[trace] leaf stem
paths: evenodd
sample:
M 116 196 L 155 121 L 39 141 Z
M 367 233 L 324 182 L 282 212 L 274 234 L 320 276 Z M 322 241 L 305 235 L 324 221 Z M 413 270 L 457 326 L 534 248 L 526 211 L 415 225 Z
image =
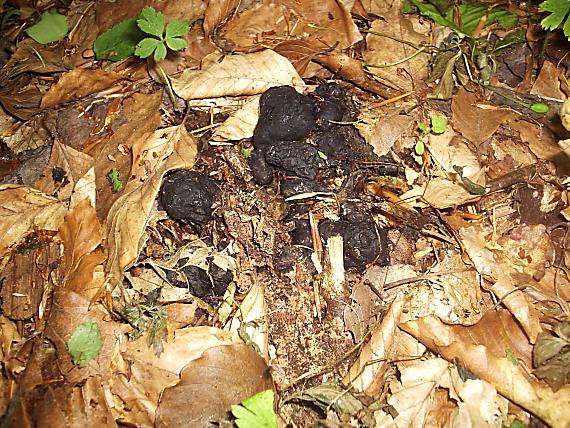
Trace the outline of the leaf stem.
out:
M 163 79 L 163 83 L 166 85 L 167 91 L 174 108 L 176 107 L 176 98 L 173 91 L 171 82 L 169 78 L 162 67 L 157 63 L 155 63 L 158 71 L 162 78 Z

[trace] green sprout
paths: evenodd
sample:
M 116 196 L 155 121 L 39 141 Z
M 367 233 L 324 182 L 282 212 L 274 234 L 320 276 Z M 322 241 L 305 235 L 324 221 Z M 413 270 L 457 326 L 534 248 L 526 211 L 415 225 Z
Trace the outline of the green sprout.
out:
M 118 172 L 117 168 L 112 168 L 107 175 L 107 178 L 111 184 L 112 188 L 112 191 L 115 193 L 121 191 L 123 187 L 123 183 L 120 179 L 119 170 Z

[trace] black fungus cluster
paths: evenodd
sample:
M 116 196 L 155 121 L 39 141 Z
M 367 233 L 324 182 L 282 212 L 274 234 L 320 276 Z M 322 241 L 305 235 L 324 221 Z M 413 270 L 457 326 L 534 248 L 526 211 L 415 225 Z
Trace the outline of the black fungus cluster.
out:
M 164 209 L 172 219 L 179 220 L 194 224 L 203 224 L 207 222 L 211 219 L 214 204 L 218 197 L 220 190 L 215 181 L 209 177 L 196 171 L 183 170 L 179 170 L 172 173 L 165 178 L 160 192 L 161 203 Z
M 180 288 L 186 288 L 192 295 L 202 299 L 215 306 L 220 303 L 220 297 L 223 296 L 229 284 L 233 278 L 232 272 L 228 270 L 226 271 L 219 267 L 210 260 L 209 267 L 207 271 L 198 266 L 190 265 L 183 265 L 187 262 L 187 258 L 183 258 L 178 262 L 176 270 L 166 270 L 166 276 L 169 282 L 173 285 Z
M 346 110 L 343 88 L 337 85 L 329 84 L 318 87 L 313 96 L 302 95 L 290 86 L 282 86 L 270 88 L 262 96 L 260 102 L 260 116 L 254 132 L 254 150 L 248 161 L 255 181 L 258 185 L 267 185 L 272 182 L 275 170 L 283 171 L 285 175 L 312 181 L 316 179 L 320 168 L 326 167 L 328 161 L 347 157 L 348 152 L 345 138 L 338 123 L 342 121 Z

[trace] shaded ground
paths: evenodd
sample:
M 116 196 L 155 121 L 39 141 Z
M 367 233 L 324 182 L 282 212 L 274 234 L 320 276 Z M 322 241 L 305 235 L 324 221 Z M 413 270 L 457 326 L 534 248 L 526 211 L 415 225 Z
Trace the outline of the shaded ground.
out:
M 569 348 L 570 285 L 566 263 L 570 121 L 567 42 L 559 33 L 542 31 L 536 3 L 434 4 L 452 20 L 425 12 L 404 14 L 402 2 L 214 1 L 72 1 L 54 5 L 68 20 L 70 31 L 62 41 L 41 46 L 23 33 L 51 4 L 36 2 L 5 3 L 2 32 L 6 53 L 0 75 L 2 158 L 0 174 L 1 360 L 0 405 L 3 426 L 235 426 L 229 407 L 263 390 L 274 389 L 280 426 L 375 427 L 455 426 L 570 426 Z M 153 6 L 171 20 L 193 19 L 187 47 L 159 62 L 132 57 L 116 62 L 94 58 L 95 37 L 146 7 Z

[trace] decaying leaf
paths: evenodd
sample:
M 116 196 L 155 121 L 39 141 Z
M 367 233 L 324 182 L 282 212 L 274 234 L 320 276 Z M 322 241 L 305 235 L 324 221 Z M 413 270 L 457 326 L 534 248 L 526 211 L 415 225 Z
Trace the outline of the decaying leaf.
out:
M 172 78 L 172 86 L 177 95 L 185 99 L 197 99 L 228 96 L 239 96 L 260 94 L 272 86 L 285 85 L 304 85 L 302 81 L 289 61 L 285 58 L 270 50 L 265 50 L 260 52 L 242 55 L 228 55 L 221 57 L 217 54 L 208 55 L 203 61 L 201 70 L 186 69 L 180 76 Z
M 553 335 L 545 332 L 539 334 L 537 341 L 533 350 L 533 362 L 535 369 L 533 373 L 539 378 L 547 382 L 554 392 L 558 391 L 562 386 L 570 383 L 570 322 L 565 322 L 557 323 L 553 328 Z
M 22 238 L 36 229 L 54 231 L 60 226 L 66 211 L 65 203 L 29 187 L 8 184 L 0 186 L 0 229 L 2 233 L 0 237 L 0 257 L 4 256 L 11 247 L 19 242 Z
M 435 317 L 427 317 L 401 324 L 400 327 L 417 338 L 429 348 L 449 361 L 458 358 L 463 366 L 467 368 L 478 377 L 493 385 L 499 393 L 549 423 L 559 426 L 570 425 L 570 416 L 566 410 L 570 402 L 570 387 L 563 388 L 554 394 L 548 387 L 528 375 L 531 364 L 531 346 L 519 325 L 507 311 L 500 310 L 495 312 L 489 312 L 477 325 L 468 327 L 446 325 Z M 493 337 L 488 335 L 493 331 Z M 514 354 L 516 362 L 512 359 Z
M 161 427 L 182 426 L 199 428 L 210 424 L 229 420 L 229 412 L 232 404 L 236 404 L 258 392 L 273 388 L 273 383 L 265 361 L 250 347 L 244 344 L 214 347 L 205 351 L 200 358 L 188 364 L 182 369 L 180 383 L 173 387 L 166 389 L 162 395 L 157 412 L 156 426 Z

